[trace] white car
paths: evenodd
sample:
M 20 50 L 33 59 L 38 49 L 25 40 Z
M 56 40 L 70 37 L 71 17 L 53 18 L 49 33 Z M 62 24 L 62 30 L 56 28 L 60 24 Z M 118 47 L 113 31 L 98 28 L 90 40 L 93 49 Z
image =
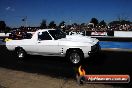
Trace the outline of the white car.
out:
M 79 64 L 84 58 L 88 58 L 90 55 L 94 55 L 95 53 L 99 52 L 100 48 L 99 41 L 98 39 L 87 37 L 89 36 L 75 35 L 66 35 L 65 33 L 58 29 L 43 29 L 35 32 L 31 38 L 31 39 L 13 40 L 7 41 L 6 44 L 7 49 L 11 51 L 16 51 L 16 55 L 20 60 L 24 58 L 26 55 L 27 54 L 35 55 L 52 56 L 59 56 L 68 58 L 73 64 Z

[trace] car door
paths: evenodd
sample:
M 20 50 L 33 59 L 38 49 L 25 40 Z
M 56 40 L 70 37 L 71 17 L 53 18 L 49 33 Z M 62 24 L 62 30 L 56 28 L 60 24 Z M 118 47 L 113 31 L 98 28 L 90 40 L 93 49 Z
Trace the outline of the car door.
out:
M 58 55 L 59 54 L 58 51 L 58 40 L 54 40 L 51 36 L 52 35 L 48 35 L 50 34 L 46 31 L 42 32 L 39 32 L 38 34 L 38 38 L 37 43 L 38 53 L 41 55 Z

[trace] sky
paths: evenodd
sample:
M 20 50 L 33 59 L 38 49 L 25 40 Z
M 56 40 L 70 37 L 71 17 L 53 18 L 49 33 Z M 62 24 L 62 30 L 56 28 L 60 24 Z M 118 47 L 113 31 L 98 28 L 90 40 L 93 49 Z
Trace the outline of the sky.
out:
M 0 0 L 0 20 L 1 20 L 5 21 L 6 24 L 11 27 L 19 27 L 24 25 L 24 22 L 21 20 L 26 17 L 27 17 L 27 25 L 30 26 L 39 26 L 43 19 L 48 21 L 46 22 L 48 23 L 51 21 L 55 21 L 56 24 L 58 24 L 62 21 L 64 21 L 67 23 L 65 24 L 75 23 L 75 22 L 80 24 L 81 23 L 88 23 L 93 17 L 98 19 L 99 21 L 103 20 L 107 22 L 108 23 L 111 21 L 116 20 L 120 17 L 122 17 L 125 19 L 132 21 L 132 0 Z

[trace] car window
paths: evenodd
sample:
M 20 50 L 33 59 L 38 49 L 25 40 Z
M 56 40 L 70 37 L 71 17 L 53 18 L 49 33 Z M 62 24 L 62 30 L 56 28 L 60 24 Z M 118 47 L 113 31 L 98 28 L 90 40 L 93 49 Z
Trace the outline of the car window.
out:
M 55 30 L 50 30 L 48 31 L 55 40 L 59 39 L 67 37 L 66 36 L 66 34 L 59 29 Z
M 47 31 L 45 32 L 39 32 L 38 35 L 38 39 L 39 41 L 44 40 L 52 40 L 52 39 L 48 32 Z

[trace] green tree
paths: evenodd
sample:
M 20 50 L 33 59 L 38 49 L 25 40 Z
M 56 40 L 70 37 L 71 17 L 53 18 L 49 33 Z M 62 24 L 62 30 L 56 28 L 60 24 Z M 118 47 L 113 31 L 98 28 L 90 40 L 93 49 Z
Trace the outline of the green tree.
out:
M 4 32 L 4 31 L 6 27 L 5 21 L 0 21 L 0 32 Z
M 118 25 L 131 24 L 131 22 L 129 21 L 123 20 L 119 20 L 121 21 L 113 21 L 109 23 L 109 25 L 114 26 Z
M 46 21 L 47 20 L 42 20 L 40 27 L 42 29 L 46 29 L 47 28 Z
M 124 25 L 125 24 L 131 24 L 131 22 L 129 21 L 124 20 L 120 21 L 120 24 Z
M 10 32 L 11 30 L 11 28 L 7 26 L 4 31 L 5 34 Z
M 108 24 L 111 26 L 119 25 L 120 23 L 120 21 L 113 21 Z
M 91 23 L 95 24 L 94 25 L 94 27 L 98 25 L 99 22 L 98 21 L 96 18 L 92 18 L 90 22 Z
M 59 28 L 62 28 L 62 26 L 65 27 L 65 21 L 62 21 L 61 23 L 60 21 Z
M 54 21 L 51 21 L 49 24 L 49 28 L 56 28 L 56 25 Z
M 71 24 L 76 27 L 77 26 L 79 25 L 76 23 Z
M 101 26 L 105 27 L 106 26 L 106 22 L 103 20 L 98 24 Z
M 86 25 L 85 23 L 81 23 L 81 25 L 79 25 L 81 30 L 83 30 Z
M 83 27 L 87 25 L 85 23 L 80 23 L 82 24 L 79 26 Z

